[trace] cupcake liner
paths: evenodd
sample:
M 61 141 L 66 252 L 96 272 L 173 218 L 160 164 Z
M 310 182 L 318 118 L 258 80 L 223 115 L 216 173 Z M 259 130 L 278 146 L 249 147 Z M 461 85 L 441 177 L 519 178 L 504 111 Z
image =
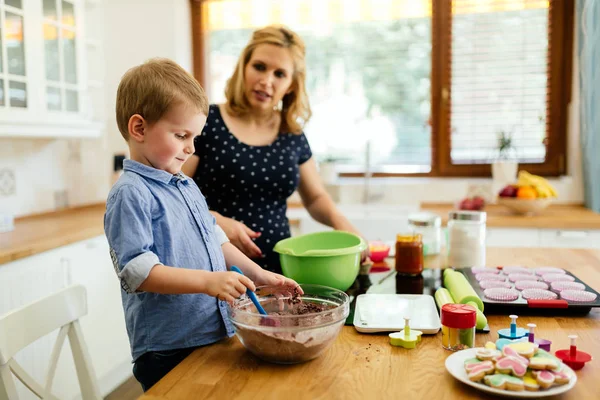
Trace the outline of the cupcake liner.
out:
M 535 273 L 538 275 L 543 275 L 552 273 L 565 274 L 567 273 L 564 269 L 555 267 L 537 267 L 539 268 L 535 268 Z
M 491 300 L 500 301 L 513 301 L 519 299 L 519 293 L 516 289 L 498 288 L 492 288 L 484 290 L 485 297 Z
M 551 282 L 551 289 L 557 292 L 560 292 L 564 290 L 585 290 L 585 285 L 579 282 L 561 281 Z
M 576 279 L 571 276 L 566 274 L 554 273 L 550 273 L 552 274 L 546 274 L 542 275 L 542 280 L 548 283 L 551 283 L 559 281 L 568 281 L 572 282 Z
M 522 281 L 526 280 L 537 281 L 538 279 L 535 275 L 531 275 L 519 273 L 512 273 L 508 275 L 510 282 Z
M 568 301 L 577 302 L 592 302 L 596 300 L 597 295 L 591 292 L 580 290 L 564 290 L 560 292 L 561 298 Z
M 557 294 L 548 290 L 540 289 L 525 289 L 521 293 L 522 297 L 525 299 L 551 300 L 555 299 L 559 296 Z
M 509 283 L 504 281 L 490 280 L 484 280 L 479 282 L 479 284 L 482 289 L 499 288 L 512 288 L 512 285 Z
M 504 281 L 507 279 L 502 275 L 490 274 L 486 273 L 482 273 L 480 274 L 476 274 L 475 277 L 477 281 L 489 280 Z
M 548 289 L 548 285 L 546 283 L 538 281 L 530 280 L 521 280 L 515 282 L 515 287 L 517 290 L 536 289 L 541 289 L 546 290 Z

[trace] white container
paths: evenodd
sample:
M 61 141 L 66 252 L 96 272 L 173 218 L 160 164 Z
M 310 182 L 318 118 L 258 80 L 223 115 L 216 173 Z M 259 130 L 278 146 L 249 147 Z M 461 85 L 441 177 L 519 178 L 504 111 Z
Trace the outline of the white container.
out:
M 486 213 L 475 211 L 453 211 L 449 213 L 448 230 L 447 259 L 448 266 L 458 268 L 480 266 L 484 266 L 486 261 Z
M 408 221 L 409 229 L 414 233 L 418 233 L 422 235 L 423 245 L 423 251 L 424 255 L 435 254 L 439 254 L 441 250 L 441 217 L 434 213 L 424 212 L 410 214 L 408 217 Z
M 13 231 L 14 229 L 14 219 L 13 215 L 8 214 L 0 212 L 0 233 Z

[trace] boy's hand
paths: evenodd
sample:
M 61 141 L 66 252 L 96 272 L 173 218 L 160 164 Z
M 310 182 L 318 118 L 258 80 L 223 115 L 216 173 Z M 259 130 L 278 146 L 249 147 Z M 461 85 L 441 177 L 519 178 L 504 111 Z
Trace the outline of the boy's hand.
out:
M 255 232 L 242 223 L 233 219 L 224 217 L 219 221 L 219 225 L 223 230 L 232 244 L 247 256 L 250 258 L 257 258 L 262 256 L 262 252 L 252 239 L 258 238 L 261 234 L 260 232 Z
M 255 292 L 256 289 L 254 283 L 246 276 L 233 272 L 214 272 L 209 274 L 206 284 L 207 284 L 207 289 L 206 293 L 211 296 L 216 297 L 221 300 L 231 303 L 245 293 L 248 288 Z
M 282 275 L 271 272 L 266 270 L 262 270 L 260 274 L 256 278 L 255 282 L 257 285 L 284 286 L 288 287 L 291 289 L 296 289 L 300 294 L 304 294 L 302 289 L 297 282 L 293 280 Z

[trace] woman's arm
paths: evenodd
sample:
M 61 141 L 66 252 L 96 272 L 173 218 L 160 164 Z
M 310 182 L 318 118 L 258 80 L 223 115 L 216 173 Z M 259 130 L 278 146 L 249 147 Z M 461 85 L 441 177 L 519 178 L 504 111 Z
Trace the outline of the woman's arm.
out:
M 312 218 L 319 222 L 335 229 L 351 232 L 356 234 L 362 236 L 358 231 L 342 213 L 337 208 L 334 202 L 326 191 L 324 186 L 318 173 L 316 163 L 312 157 L 300 166 L 300 181 L 298 191 L 304 205 Z

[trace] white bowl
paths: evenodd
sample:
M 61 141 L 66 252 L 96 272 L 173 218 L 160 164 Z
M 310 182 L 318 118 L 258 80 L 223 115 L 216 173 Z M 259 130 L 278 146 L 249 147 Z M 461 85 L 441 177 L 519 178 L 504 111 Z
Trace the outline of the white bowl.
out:
M 497 204 L 503 205 L 510 209 L 515 213 L 525 215 L 538 213 L 547 207 L 553 202 L 553 198 L 548 198 L 526 199 L 506 197 L 497 197 Z

